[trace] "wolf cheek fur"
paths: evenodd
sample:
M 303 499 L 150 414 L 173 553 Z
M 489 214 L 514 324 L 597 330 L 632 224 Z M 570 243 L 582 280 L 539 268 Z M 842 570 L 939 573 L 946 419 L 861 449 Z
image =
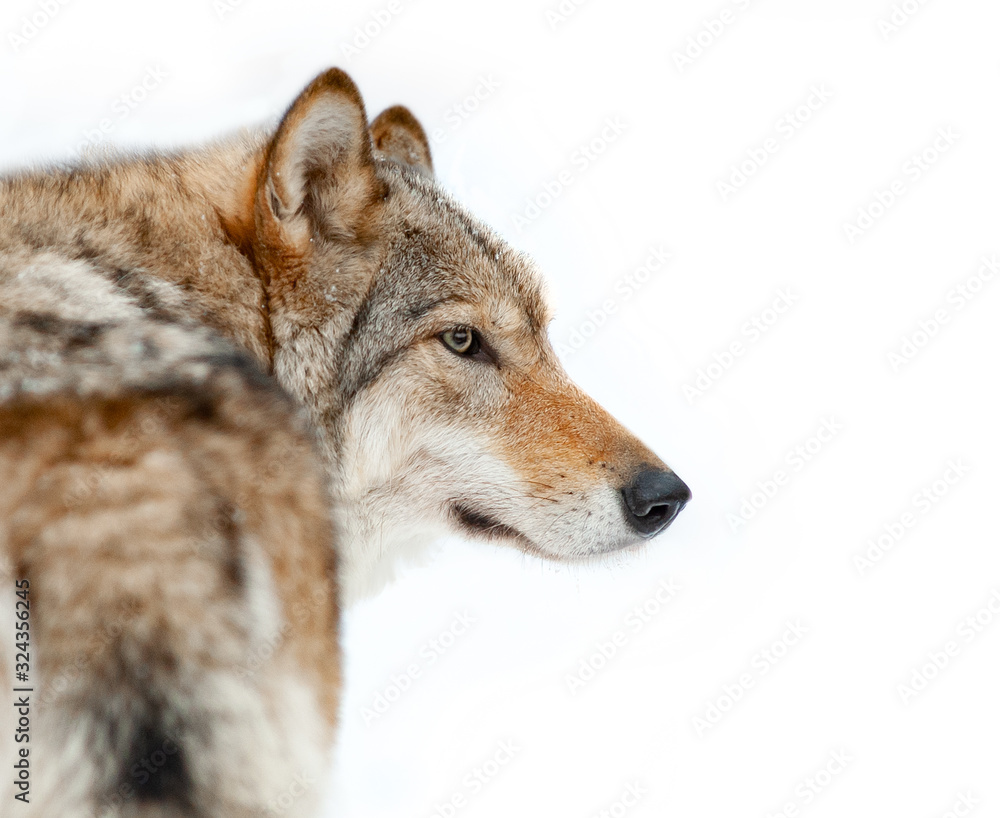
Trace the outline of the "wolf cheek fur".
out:
M 398 559 L 416 555 L 441 531 L 463 531 L 556 559 L 585 558 L 632 546 L 666 528 L 691 495 L 674 473 L 566 377 L 545 335 L 548 313 L 535 266 L 465 211 L 433 181 L 427 137 L 408 110 L 392 107 L 369 125 L 357 87 L 334 69 L 318 77 L 297 97 L 274 134 L 260 133 L 192 152 L 12 176 L 0 181 L 0 551 L 7 573 L 31 577 L 40 661 L 33 815 L 247 815 L 271 810 L 298 775 L 321 778 L 336 720 L 338 575 L 348 600 L 369 592 L 390 577 Z M 313 813 L 318 787 L 296 795 L 295 814 Z M 338 569 L 329 509 L 334 509 Z

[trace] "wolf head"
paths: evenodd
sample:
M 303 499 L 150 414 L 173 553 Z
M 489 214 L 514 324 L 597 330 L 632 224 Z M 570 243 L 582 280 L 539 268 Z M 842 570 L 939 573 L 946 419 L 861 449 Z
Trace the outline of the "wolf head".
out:
M 268 293 L 276 377 L 311 408 L 330 467 L 344 550 L 345 586 L 350 596 L 385 577 L 396 558 L 449 531 L 505 542 L 532 554 L 558 559 L 580 559 L 633 546 L 665 529 L 691 497 L 688 487 L 653 453 L 567 378 L 546 336 L 549 312 L 535 265 L 466 212 L 433 179 L 430 149 L 422 127 L 404 107 L 389 108 L 369 125 L 358 89 L 344 72 L 333 69 L 316 78 L 293 103 L 267 147 L 252 186 L 253 254 Z

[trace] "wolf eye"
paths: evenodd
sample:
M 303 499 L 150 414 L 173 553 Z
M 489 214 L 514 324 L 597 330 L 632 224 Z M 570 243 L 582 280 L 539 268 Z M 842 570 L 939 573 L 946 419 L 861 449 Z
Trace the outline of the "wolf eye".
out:
M 450 350 L 459 355 L 468 357 L 476 356 L 480 351 L 481 345 L 478 333 L 473 329 L 466 327 L 460 327 L 443 332 L 440 336 L 441 340 Z

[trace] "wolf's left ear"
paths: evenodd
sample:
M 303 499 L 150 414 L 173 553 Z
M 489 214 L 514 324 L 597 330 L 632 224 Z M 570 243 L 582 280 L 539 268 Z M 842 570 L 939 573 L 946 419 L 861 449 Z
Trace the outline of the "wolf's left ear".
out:
M 345 72 L 331 68 L 313 80 L 294 102 L 282 120 L 268 148 L 258 184 L 255 205 L 259 219 L 272 242 L 304 248 L 313 230 L 321 225 L 336 232 L 354 234 L 360 221 L 372 202 L 383 195 L 382 185 L 376 174 L 364 105 L 357 87 Z
M 398 162 L 412 166 L 429 176 L 434 176 L 429 142 L 424 130 L 414 115 L 405 106 L 397 105 L 384 110 L 372 123 L 370 127 L 372 141 L 377 151 L 385 156 Z

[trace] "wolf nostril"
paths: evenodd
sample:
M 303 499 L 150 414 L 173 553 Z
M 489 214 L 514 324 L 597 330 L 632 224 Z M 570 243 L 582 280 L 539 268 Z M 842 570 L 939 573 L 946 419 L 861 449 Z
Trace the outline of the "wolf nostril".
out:
M 643 537 L 652 537 L 668 526 L 691 498 L 691 492 L 687 485 L 672 472 L 658 469 L 645 469 L 634 478 L 631 484 L 621 489 L 625 516 L 630 526 Z

